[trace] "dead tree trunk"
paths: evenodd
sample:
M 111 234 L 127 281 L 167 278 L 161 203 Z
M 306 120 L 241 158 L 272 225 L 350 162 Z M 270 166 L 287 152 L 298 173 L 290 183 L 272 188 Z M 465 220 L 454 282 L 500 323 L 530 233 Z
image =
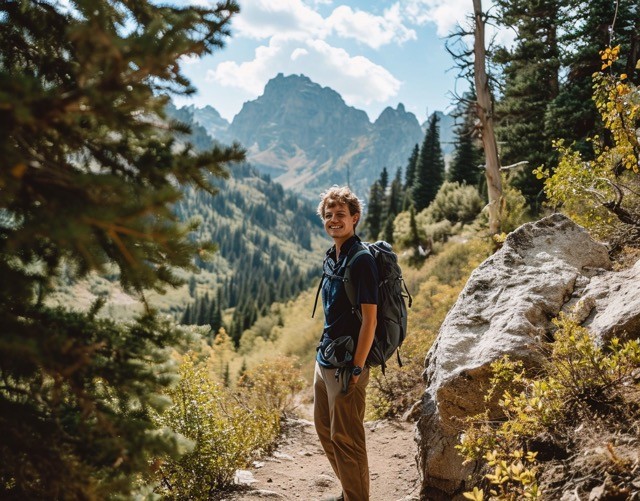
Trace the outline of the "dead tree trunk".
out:
M 473 0 L 474 14 L 474 75 L 477 98 L 477 113 L 481 123 L 481 131 L 485 160 L 485 174 L 487 182 L 489 201 L 489 227 L 491 235 L 500 233 L 502 201 L 502 184 L 500 172 L 500 164 L 493 123 L 493 107 L 488 78 L 486 71 L 485 34 L 485 24 L 482 11 L 481 0 Z

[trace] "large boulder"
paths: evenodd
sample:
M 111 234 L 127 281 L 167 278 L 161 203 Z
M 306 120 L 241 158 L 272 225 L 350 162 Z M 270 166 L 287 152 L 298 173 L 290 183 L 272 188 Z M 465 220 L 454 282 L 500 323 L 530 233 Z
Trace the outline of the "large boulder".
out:
M 459 498 L 466 488 L 465 481 L 475 465 L 464 465 L 455 448 L 461 428 L 461 419 L 479 413 L 487 407 L 484 397 L 491 375 L 490 364 L 506 354 L 529 365 L 540 364 L 541 350 L 534 349 L 546 340 L 551 327 L 551 321 L 571 299 L 576 289 L 584 290 L 592 278 L 611 266 L 606 247 L 592 239 L 584 229 L 562 215 L 555 214 L 537 222 L 525 224 L 508 236 L 503 247 L 475 270 L 442 325 L 437 338 L 426 358 L 424 375 L 427 386 L 422 402 L 422 412 L 417 424 L 418 461 L 422 478 L 421 499 L 448 500 Z

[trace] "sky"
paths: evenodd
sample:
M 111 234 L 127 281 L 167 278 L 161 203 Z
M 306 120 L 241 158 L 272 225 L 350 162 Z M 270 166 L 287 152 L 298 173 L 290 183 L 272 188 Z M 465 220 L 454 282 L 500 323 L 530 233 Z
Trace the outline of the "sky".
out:
M 468 84 L 456 80 L 457 73 L 452 59 L 445 49 L 445 38 L 455 27 L 457 22 L 467 23 L 473 0 L 238 0 L 241 11 L 231 22 L 232 37 L 227 39 L 225 48 L 200 59 L 183 59 L 182 70 L 198 90 L 194 97 L 174 99 L 178 106 L 193 104 L 199 107 L 211 104 L 229 122 L 240 110 L 243 103 L 261 95 L 267 82 L 278 74 L 304 74 L 316 83 L 333 89 L 340 93 L 347 104 L 365 111 L 373 122 L 388 105 L 395 109 L 400 102 L 422 122 L 435 110 L 447 111 L 452 108 L 452 91 L 463 92 Z M 205 4 L 211 0 L 181 0 L 193 4 Z

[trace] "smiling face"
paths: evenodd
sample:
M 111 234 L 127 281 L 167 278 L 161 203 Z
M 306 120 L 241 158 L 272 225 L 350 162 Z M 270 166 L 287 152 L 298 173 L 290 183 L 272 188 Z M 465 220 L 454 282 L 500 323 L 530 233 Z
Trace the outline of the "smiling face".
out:
M 334 241 L 338 247 L 349 238 L 355 234 L 355 228 L 360 216 L 359 214 L 350 214 L 349 207 L 344 203 L 336 202 L 325 207 L 323 218 L 325 231 Z

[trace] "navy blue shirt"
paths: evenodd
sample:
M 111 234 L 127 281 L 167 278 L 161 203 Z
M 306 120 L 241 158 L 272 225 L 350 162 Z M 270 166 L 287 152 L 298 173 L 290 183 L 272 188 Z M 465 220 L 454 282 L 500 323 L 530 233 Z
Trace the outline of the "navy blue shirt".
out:
M 352 306 L 347 296 L 343 281 L 337 278 L 325 277 L 322 286 L 322 299 L 325 321 L 320 346 L 324 346 L 332 340 L 348 335 L 352 336 L 357 344 L 361 323 L 356 315 L 352 310 Z M 368 253 L 359 256 L 351 265 L 351 278 L 356 294 L 356 305 L 378 303 L 378 273 L 374 258 Z M 346 260 L 359 250 L 351 248 L 361 240 L 355 234 L 342 244 L 339 258 L 336 262 L 336 250 L 334 245 L 326 253 L 325 273 L 343 277 L 345 270 Z M 317 351 L 317 362 L 324 367 L 333 367 L 322 357 L 321 350 Z

